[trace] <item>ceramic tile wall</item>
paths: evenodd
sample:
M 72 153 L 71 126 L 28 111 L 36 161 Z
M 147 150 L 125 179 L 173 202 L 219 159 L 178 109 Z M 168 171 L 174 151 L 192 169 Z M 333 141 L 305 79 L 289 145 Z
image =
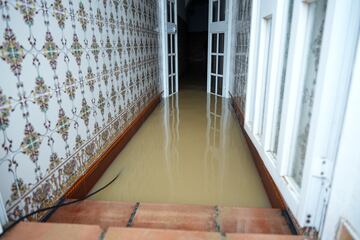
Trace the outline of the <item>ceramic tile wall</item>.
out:
M 231 74 L 232 74 L 231 80 L 232 82 L 230 91 L 233 96 L 236 103 L 240 109 L 244 114 L 245 110 L 246 90 L 247 81 L 248 63 L 249 46 L 250 36 L 251 14 L 252 0 L 244 0 L 240 1 L 234 1 L 234 10 L 236 14 L 234 14 L 233 25 L 234 26 L 232 30 L 234 38 L 233 37 L 231 49 L 235 49 L 235 51 L 231 57 L 232 70 Z
M 0 74 L 0 190 L 4 200 L 9 218 L 13 219 L 37 209 L 49 206 L 56 202 L 73 183 L 93 162 L 104 149 L 145 106 L 159 91 L 158 33 L 156 29 L 158 24 L 157 0 L 0 0 Z

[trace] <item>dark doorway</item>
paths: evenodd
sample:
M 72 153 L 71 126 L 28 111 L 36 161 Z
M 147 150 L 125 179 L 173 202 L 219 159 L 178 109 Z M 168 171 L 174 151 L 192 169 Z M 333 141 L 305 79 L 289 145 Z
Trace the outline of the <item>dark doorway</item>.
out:
M 191 0 L 185 7 L 186 21 L 183 29 L 179 29 L 179 69 L 180 73 L 179 76 L 179 84 L 180 88 L 198 88 L 206 91 L 207 81 L 207 63 L 208 41 L 208 11 L 209 5 L 208 0 Z

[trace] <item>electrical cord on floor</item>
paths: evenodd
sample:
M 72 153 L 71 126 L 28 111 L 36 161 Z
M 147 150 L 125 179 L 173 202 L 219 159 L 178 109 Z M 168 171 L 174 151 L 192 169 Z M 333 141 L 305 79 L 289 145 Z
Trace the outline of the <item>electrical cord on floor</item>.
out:
M 10 225 L 9 227 L 2 229 L 4 230 L 2 234 L 0 234 L 0 238 L 7 232 L 15 226 L 20 222 L 35 214 L 45 211 L 52 210 L 50 209 L 60 208 L 69 205 L 79 202 L 83 201 L 96 194 L 103 190 L 109 186 L 114 182 L 115 182 L 122 172 L 121 170 L 112 180 L 102 187 L 94 192 L 89 194 L 82 198 L 68 202 L 63 203 L 59 203 L 50 207 L 39 209 L 21 217 Z

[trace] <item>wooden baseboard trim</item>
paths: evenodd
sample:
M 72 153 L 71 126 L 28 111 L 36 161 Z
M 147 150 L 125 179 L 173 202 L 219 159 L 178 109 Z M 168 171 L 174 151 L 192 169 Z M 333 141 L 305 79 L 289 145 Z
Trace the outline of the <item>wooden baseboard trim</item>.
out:
M 161 101 L 161 94 L 157 95 L 145 108 L 127 127 L 103 152 L 98 158 L 90 167 L 73 185 L 65 194 L 64 197 L 70 199 L 78 199 L 86 196 L 99 179 L 117 156 L 122 150 L 134 135 L 143 123 Z
M 246 132 L 244 126 L 244 115 L 238 106 L 233 96 L 231 96 L 231 104 L 233 108 L 241 127 L 241 129 L 246 139 L 246 141 L 252 156 L 257 169 L 261 178 L 264 187 L 271 204 L 273 208 L 279 208 L 283 210 L 287 210 L 285 202 L 281 194 L 267 169 L 266 168 L 263 161 L 260 156 L 255 146 Z

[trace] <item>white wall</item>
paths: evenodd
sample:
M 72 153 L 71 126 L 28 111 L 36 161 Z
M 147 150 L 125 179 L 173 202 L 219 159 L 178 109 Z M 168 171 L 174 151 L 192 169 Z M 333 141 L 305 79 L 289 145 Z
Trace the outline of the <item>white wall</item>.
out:
M 345 220 L 351 227 L 354 233 L 358 237 L 354 239 L 360 239 L 360 154 L 360 138 L 360 110 L 359 106 L 360 100 L 360 49 L 358 45 L 357 58 L 354 69 L 347 108 L 344 123 L 334 174 L 331 194 L 323 228 L 321 239 L 335 239 L 341 220 Z

